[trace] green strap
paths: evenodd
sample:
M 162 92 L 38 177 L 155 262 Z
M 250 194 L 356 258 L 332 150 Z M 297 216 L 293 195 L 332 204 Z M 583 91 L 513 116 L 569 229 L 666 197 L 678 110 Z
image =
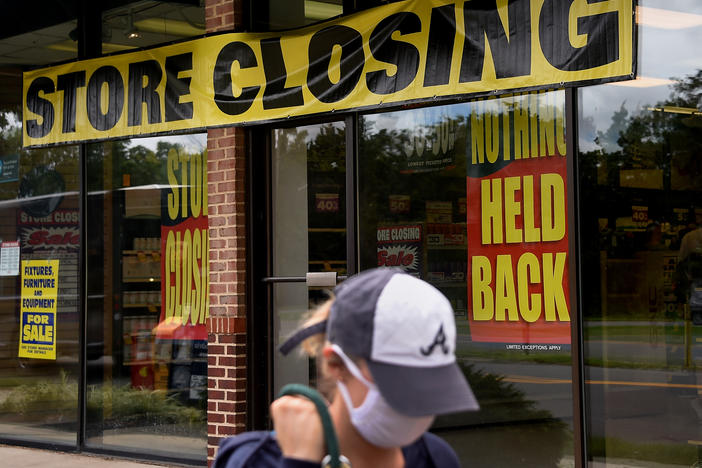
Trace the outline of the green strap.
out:
M 300 395 L 306 397 L 315 404 L 321 420 L 326 445 L 330 458 L 330 468 L 341 468 L 340 453 L 338 441 L 336 435 L 326 403 L 319 392 L 307 386 L 300 384 L 287 384 L 280 391 L 278 397 L 289 395 Z

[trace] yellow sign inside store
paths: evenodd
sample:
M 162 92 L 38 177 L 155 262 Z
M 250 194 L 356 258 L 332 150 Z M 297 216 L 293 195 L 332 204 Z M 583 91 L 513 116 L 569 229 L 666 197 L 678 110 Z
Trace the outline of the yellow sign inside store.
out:
M 301 29 L 269 33 L 232 33 L 217 35 L 152 49 L 38 69 L 25 73 L 23 91 L 24 147 L 183 131 L 235 124 L 245 124 L 300 116 L 466 95 L 479 96 L 506 90 L 544 88 L 633 78 L 635 72 L 632 4 L 630 0 L 587 1 L 583 0 L 477 0 L 465 1 L 411 0 L 396 2 Z
M 22 289 L 21 305 L 20 314 L 21 318 L 18 357 L 23 358 L 56 360 L 56 317 L 58 293 L 58 280 L 59 260 L 27 260 L 22 262 Z

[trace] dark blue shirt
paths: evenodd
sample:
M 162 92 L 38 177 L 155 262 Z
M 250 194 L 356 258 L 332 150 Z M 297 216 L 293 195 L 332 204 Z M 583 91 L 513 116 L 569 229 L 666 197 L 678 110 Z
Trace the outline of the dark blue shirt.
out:
M 273 433 L 266 431 L 244 433 L 234 437 L 224 439 L 220 444 L 213 468 L 319 468 L 321 463 L 288 458 L 283 457 Z M 405 461 L 405 468 L 459 468 L 460 464 L 455 453 L 447 443 L 435 435 L 426 432 L 420 439 L 402 449 Z

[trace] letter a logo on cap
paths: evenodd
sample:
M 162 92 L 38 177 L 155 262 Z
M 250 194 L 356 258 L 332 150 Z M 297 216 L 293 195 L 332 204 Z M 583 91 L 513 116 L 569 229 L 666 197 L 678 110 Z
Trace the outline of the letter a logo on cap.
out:
M 433 342 L 429 346 L 425 348 L 420 348 L 420 352 L 425 356 L 429 356 L 437 345 L 440 345 L 441 349 L 444 354 L 448 354 L 450 350 L 446 344 L 446 336 L 443 330 L 443 324 L 441 324 L 438 330 Z

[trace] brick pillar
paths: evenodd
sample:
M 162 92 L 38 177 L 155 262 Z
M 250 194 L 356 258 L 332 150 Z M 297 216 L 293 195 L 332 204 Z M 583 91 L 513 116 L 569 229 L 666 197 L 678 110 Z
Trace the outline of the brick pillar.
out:
M 210 247 L 209 252 L 210 284 L 210 308 L 207 322 L 208 336 L 208 466 L 212 464 L 219 441 L 224 437 L 241 432 L 245 429 L 246 411 L 246 238 L 245 173 L 246 169 L 245 132 L 242 128 L 228 127 L 208 131 L 208 212 Z M 241 0 L 205 0 L 206 32 L 225 31 L 235 31 L 242 27 L 242 9 Z

